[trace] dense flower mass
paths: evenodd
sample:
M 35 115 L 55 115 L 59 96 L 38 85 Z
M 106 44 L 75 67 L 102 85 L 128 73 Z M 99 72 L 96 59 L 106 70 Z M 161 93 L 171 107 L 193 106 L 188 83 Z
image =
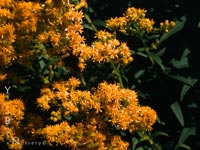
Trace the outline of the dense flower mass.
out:
M 102 29 L 98 30 L 87 15 L 85 10 L 88 6 L 86 0 L 45 0 L 41 1 L 37 0 L 0 0 L 0 90 L 4 89 L 4 94 L 0 94 L 0 144 L 7 142 L 6 146 L 10 149 L 23 149 L 23 141 L 37 139 L 46 139 L 48 146 L 60 146 L 71 149 L 83 150 L 125 150 L 129 148 L 130 142 L 120 134 L 121 132 L 132 134 L 138 131 L 151 131 L 157 117 L 156 111 L 147 106 L 142 106 L 139 102 L 137 92 L 129 88 L 129 85 L 123 86 L 123 81 L 126 80 L 125 73 L 131 68 L 126 68 L 134 60 L 133 51 L 126 42 L 118 39 L 118 31 L 131 36 L 136 34 L 140 35 L 167 32 L 176 24 L 167 20 L 163 23 L 160 23 L 160 28 L 155 28 L 153 19 L 146 18 L 146 10 L 129 7 L 122 17 L 112 18 L 106 21 L 106 26 Z M 94 35 L 91 36 L 90 43 L 85 38 L 84 28 L 86 24 L 86 20 L 94 29 Z M 102 68 L 108 69 L 106 77 L 101 77 L 103 73 L 98 74 Z M 32 110 L 25 109 L 25 105 Z M 9 88 L 4 85 L 10 85 Z M 37 108 L 32 108 L 36 105 Z
M 18 135 L 18 134 L 20 130 L 20 122 L 23 118 L 24 114 L 24 105 L 21 99 L 8 100 L 6 95 L 1 93 L 0 94 L 0 132 L 0 141 L 3 142 L 8 142 L 10 143 L 9 146 L 10 149 L 21 149 L 22 147 L 21 143 L 17 144 L 14 142 L 13 141 L 14 139 L 21 138 L 21 136 L 22 135 Z M 21 140 L 23 139 L 19 139 Z
M 9 24 L 5 24 L 1 26 L 0 27 L 0 33 L 1 37 L 0 38 L 1 38 L 0 43 L 0 66 L 6 66 L 10 64 L 15 58 L 15 53 L 14 49 L 12 45 L 15 40 L 15 35 L 14 33 L 15 29 L 13 25 Z M 0 17 L 1 19 L 1 15 Z
M 81 91 L 75 88 L 81 83 L 73 77 L 66 81 L 60 82 L 53 85 L 52 89 L 46 88 L 41 90 L 41 97 L 37 101 L 40 107 L 45 110 L 52 110 L 51 107 L 58 107 L 51 112 L 51 116 L 50 118 L 53 122 L 57 122 L 66 118 L 66 121 L 61 123 L 60 125 L 54 125 L 48 126 L 42 130 L 41 134 L 46 135 L 50 143 L 55 142 L 61 144 L 73 146 L 71 142 L 73 142 L 80 146 L 81 143 L 74 141 L 70 141 L 70 136 L 81 136 L 77 138 L 81 140 L 85 139 L 85 143 L 90 143 L 88 140 L 93 138 L 91 133 L 83 133 L 85 132 L 91 132 L 92 128 L 88 131 L 83 130 L 89 126 L 91 126 L 95 132 L 95 134 L 99 134 L 104 139 L 98 139 L 96 136 L 96 141 L 101 140 L 98 143 L 106 142 L 104 144 L 105 146 L 108 141 L 107 140 L 111 138 L 109 134 L 105 132 L 105 127 L 109 128 L 108 127 L 111 122 L 111 126 L 115 126 L 122 130 L 128 130 L 131 132 L 138 130 L 151 130 L 152 126 L 155 122 L 157 118 L 156 112 L 149 107 L 145 106 L 140 106 L 138 103 L 137 93 L 135 91 L 128 89 L 121 89 L 118 85 L 114 84 L 110 84 L 105 82 L 99 84 L 99 86 L 91 91 Z M 73 116 L 77 116 L 78 117 L 74 123 L 71 127 L 67 122 L 69 118 Z M 55 137 L 61 138 L 68 137 L 65 143 L 56 140 Z M 98 116 L 101 118 L 102 126 L 100 123 L 97 128 Z M 90 122 L 88 126 L 82 122 L 84 120 Z M 90 125 L 92 119 L 94 123 L 96 121 L 95 126 Z M 62 124 L 66 124 L 63 129 L 59 129 L 62 127 Z M 56 132 L 47 133 L 51 130 L 53 130 Z M 93 118 L 95 114 L 97 118 Z M 72 129 L 76 131 L 71 132 Z M 102 146 L 100 143 L 98 146 Z M 83 131 L 78 131 L 81 129 Z M 81 135 L 77 133 L 82 133 Z M 123 149 L 123 146 L 120 148 Z M 74 135 L 70 135 L 73 133 Z

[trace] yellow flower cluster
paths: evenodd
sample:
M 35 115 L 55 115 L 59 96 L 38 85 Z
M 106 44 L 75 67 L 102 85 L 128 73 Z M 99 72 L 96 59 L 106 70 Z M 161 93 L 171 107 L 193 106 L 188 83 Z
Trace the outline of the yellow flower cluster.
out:
M 16 22 L 16 27 L 18 31 L 19 32 L 23 32 L 27 33 L 32 32 L 36 32 L 38 19 L 39 16 L 38 16 L 42 8 L 40 7 L 42 6 L 37 3 L 29 2 L 19 2 L 18 4 L 17 2 L 14 10 L 14 14 L 17 14 L 17 18 L 15 18 Z
M 122 140 L 121 137 L 116 135 L 116 136 L 113 137 L 111 141 L 111 148 L 109 149 L 114 150 L 126 150 L 128 148 L 129 144 L 129 143 Z
M 75 90 L 75 89 L 80 83 L 81 82 L 77 79 L 73 77 L 67 81 L 63 81 L 60 83 L 57 82 L 53 84 L 53 89 L 45 88 L 41 90 L 41 97 L 37 99 L 37 101 L 40 107 L 44 110 L 49 110 L 51 107 L 52 106 L 56 105 L 61 104 L 65 115 L 67 115 L 74 112 L 78 112 L 80 108 L 81 111 L 86 110 L 94 108 L 99 108 L 99 104 L 94 102 L 94 101 L 90 92 L 89 91 L 85 91 Z M 54 117 L 52 119 L 56 117 L 54 116 L 58 116 L 60 110 L 57 112 L 52 114 Z
M 51 110 L 51 115 L 50 119 L 54 122 L 63 121 L 59 124 L 47 126 L 38 133 L 44 135 L 49 143 L 55 143 L 72 147 L 75 146 L 96 147 L 110 147 L 110 146 L 114 149 L 124 149 L 129 145 L 123 141 L 117 136 L 111 140 L 111 134 L 109 130 L 107 132 L 109 124 L 117 127 L 122 130 L 127 130 L 131 132 L 135 132 L 137 130 L 151 130 L 152 126 L 155 122 L 157 118 L 156 112 L 149 107 L 145 106 L 140 106 L 138 103 L 137 93 L 135 91 L 128 89 L 122 89 L 116 84 L 110 84 L 106 82 L 100 83 L 97 88 L 92 89 L 92 91 L 82 91 L 77 89 L 80 83 L 76 78 L 73 77 L 68 80 L 57 83 L 59 82 L 53 84 L 52 88 L 45 88 L 41 90 L 41 96 L 37 100 L 38 105 L 44 110 Z M 68 122 L 72 116 L 77 117 L 77 120 L 71 126 Z M 93 142 L 93 146 L 89 145 Z M 121 145 L 117 148 L 116 145 Z
M 175 26 L 175 22 L 171 21 L 169 24 L 169 21 L 165 21 L 163 24 L 162 22 L 160 28 L 153 27 L 155 23 L 153 19 L 146 18 L 146 12 L 148 12 L 144 9 L 137 8 L 133 7 L 129 7 L 124 14 L 123 17 L 118 17 L 112 18 L 106 21 L 106 26 L 111 29 L 115 31 L 119 31 L 125 34 L 136 34 L 146 32 L 146 33 L 161 32 L 170 30 L 171 28 Z M 164 27 L 164 31 L 163 29 Z
M 15 30 L 13 26 L 14 25 L 8 24 L 0 24 L 0 37 L 1 35 L 0 40 L 0 64 L 1 68 L 3 65 L 4 67 L 9 65 L 15 58 L 15 54 L 14 49 L 12 45 L 12 44 L 15 40 L 15 36 L 14 32 Z M 0 18 L 1 20 L 1 15 Z
M 4 2 L 4 8 L 0 8 L 0 17 L 4 19 L 4 23 L 9 22 L 4 25 L 0 26 L 0 34 L 2 35 L 2 39 L 0 43 L 0 55 L 3 66 L 10 63 L 16 57 L 18 62 L 24 65 L 30 65 L 32 60 L 33 60 L 38 52 L 31 47 L 33 37 L 37 37 L 38 42 L 44 45 L 46 44 L 49 45 L 48 49 L 43 49 L 42 53 L 46 55 L 59 57 L 58 61 L 62 61 L 62 59 L 73 55 L 77 57 L 79 61 L 78 65 L 81 70 L 85 69 L 87 61 L 99 62 L 108 62 L 112 61 L 127 64 L 133 60 L 131 53 L 126 43 L 120 42 L 116 39 L 114 35 L 105 31 L 99 31 L 96 35 L 97 40 L 92 43 L 91 45 L 87 45 L 83 36 L 83 25 L 82 27 L 83 12 L 79 9 L 83 7 L 87 7 L 87 4 L 85 0 L 81 0 L 77 5 L 72 4 L 63 0 L 58 3 L 52 0 L 48 0 L 42 5 L 36 2 L 12 2 L 7 9 L 5 6 L 9 3 Z M 12 44 L 15 42 L 17 46 L 17 52 L 16 54 Z M 10 13 L 11 8 L 13 13 Z M 19 38 L 15 39 L 16 35 Z M 23 42 L 26 41 L 26 44 Z
M 59 145 L 57 144 L 69 147 L 71 149 L 78 149 L 105 150 L 109 149 L 110 150 L 124 150 L 128 149 L 129 143 L 121 139 L 121 137 L 117 135 L 114 135 L 114 136 L 107 131 L 103 131 L 103 129 L 105 130 L 104 126 L 98 127 L 102 124 L 102 120 L 101 122 L 102 117 L 97 120 L 98 116 L 92 116 L 95 117 L 90 120 L 86 120 L 83 122 L 81 122 L 71 125 L 66 121 L 64 121 L 58 124 L 54 125 L 48 125 L 37 133 L 44 136 L 44 137 L 51 146 L 54 144 Z
M 3 7 L 10 7 L 13 3 L 14 0 L 1 0 L 0 2 L 0 6 Z
M 95 62 L 105 62 L 116 61 L 117 63 L 121 63 L 119 62 L 126 64 L 132 61 L 133 59 L 131 56 L 131 52 L 126 43 L 121 42 L 116 39 L 111 33 L 104 31 L 99 31 L 96 36 L 97 37 L 97 41 L 93 42 L 91 46 L 93 49 L 92 57 L 91 59 Z
M 161 22 L 160 25 L 160 30 L 165 32 L 169 32 L 169 30 L 175 26 L 175 22 L 167 20 L 164 21 L 166 22 Z
M 151 130 L 151 126 L 155 123 L 157 116 L 155 111 L 149 107 L 140 106 L 138 103 L 137 95 L 135 91 L 128 89 L 121 89 L 118 85 L 105 83 L 100 83 L 95 93 L 95 98 L 100 101 L 101 99 L 102 106 L 101 106 L 106 113 L 106 114 L 109 118 L 109 122 L 123 130 L 128 130 L 131 132 L 142 129 L 145 130 Z
M 0 81 L 2 81 L 6 79 L 7 74 L 0 73 Z
M 5 67 L 10 64 L 12 63 L 12 61 L 17 59 L 17 57 L 21 58 L 21 57 L 31 53 L 27 53 L 27 51 L 28 43 L 30 43 L 32 35 L 28 35 L 27 33 L 29 33 L 36 32 L 36 28 L 38 19 L 38 13 L 41 9 L 40 5 L 32 2 L 16 2 L 11 0 L 5 1 L 7 0 L 2 0 L 0 3 L 0 36 L 1 34 L 0 41 L 0 65 Z M 22 52 L 21 53 L 18 57 L 15 51 L 15 50 L 14 43 L 18 43 L 15 45 L 19 46 L 17 50 L 19 54 L 20 50 Z M 28 42 L 26 43 L 25 45 L 24 41 Z M 32 55 L 28 56 L 31 57 Z M 17 36 L 18 38 L 15 37 Z
M 4 142 L 9 142 L 9 149 L 21 149 L 22 147 L 21 143 L 12 142 L 15 140 L 19 138 L 21 138 L 20 132 L 20 122 L 23 118 L 24 112 L 24 106 L 23 102 L 19 99 L 9 100 L 7 100 L 7 96 L 5 94 L 1 94 L 0 92 L 0 141 Z M 23 139 L 19 139 L 21 140 Z
M 40 134 L 44 136 L 49 144 L 52 145 L 52 143 L 55 143 L 60 145 L 64 145 L 70 148 L 71 149 L 93 149 L 106 150 L 105 144 L 104 142 L 106 138 L 105 137 L 102 133 L 97 131 L 94 124 L 87 124 L 83 122 L 78 123 L 74 125 L 70 125 L 65 121 L 64 121 L 60 123 L 55 125 L 50 125 L 41 130 L 39 133 Z
M 35 57 L 41 51 L 36 51 L 31 46 L 35 40 L 32 40 L 36 37 L 39 43 L 51 45 L 47 48 L 41 52 L 51 56 L 60 56 L 60 62 L 62 58 L 69 56 L 72 54 L 78 56 L 77 53 L 79 53 L 79 49 L 78 49 L 80 45 L 85 45 L 84 38 L 81 34 L 83 31 L 82 22 L 83 14 L 81 10 L 77 10 L 83 7 L 87 7 L 87 4 L 85 0 L 81 0 L 78 4 L 79 4 L 79 8 L 75 8 L 76 6 L 68 1 L 64 0 L 56 1 L 48 0 L 43 4 L 36 1 L 32 2 L 16 1 L 11 0 L 5 1 L 6 0 L 1 0 L 0 5 L 0 57 L 0 65 L 5 66 L 11 63 L 14 59 L 21 63 L 21 64 L 30 66 Z
M 116 39 L 115 36 L 110 33 L 106 31 L 100 30 L 101 31 L 97 32 L 95 37 L 97 38 L 93 43 L 92 41 L 91 46 L 88 46 L 84 43 L 78 45 L 78 43 L 74 49 L 73 53 L 79 57 L 79 66 L 82 71 L 85 68 L 86 64 L 87 61 L 98 62 L 96 63 L 106 62 L 110 62 L 126 64 L 130 63 L 133 59 L 131 55 L 131 51 L 127 45 L 127 44 Z

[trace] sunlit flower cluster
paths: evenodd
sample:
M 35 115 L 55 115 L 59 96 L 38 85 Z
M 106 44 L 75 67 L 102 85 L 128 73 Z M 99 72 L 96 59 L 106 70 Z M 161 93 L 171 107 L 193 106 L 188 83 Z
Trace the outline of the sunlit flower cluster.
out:
M 114 136 L 111 140 L 111 145 L 110 149 L 113 150 L 123 150 L 128 149 L 129 143 L 122 140 L 121 137 L 116 135 L 117 136 Z
M 118 17 L 112 18 L 106 21 L 106 23 L 107 27 L 113 30 L 119 31 L 125 34 L 129 34 L 132 35 L 141 33 L 146 32 L 146 33 L 161 32 L 165 31 L 166 32 L 175 26 L 175 22 L 171 21 L 170 23 L 165 21 L 165 22 L 160 24 L 162 25 L 158 28 L 154 27 L 155 23 L 153 19 L 146 18 L 146 12 L 148 12 L 144 9 L 137 8 L 133 7 L 129 7 L 124 14 L 123 17 Z M 164 31 L 163 29 L 164 27 Z
M 6 141 L 10 143 L 9 146 L 10 149 L 21 149 L 23 145 L 16 143 L 12 141 L 17 138 L 21 138 L 20 131 L 20 122 L 23 118 L 24 114 L 24 106 L 23 102 L 19 99 L 9 100 L 7 100 L 7 95 L 3 94 L 0 93 L 0 131 L 0 141 Z
M 97 41 L 93 42 L 91 46 L 93 48 L 92 59 L 95 62 L 106 62 L 115 61 L 119 63 L 121 62 L 125 64 L 126 64 L 132 61 L 131 52 L 129 48 L 126 44 L 126 43 L 121 42 L 116 39 L 111 33 L 104 31 L 99 31 L 96 36 L 98 38 Z
M 156 112 L 149 107 L 145 106 L 140 106 L 138 102 L 137 94 L 135 91 L 128 89 L 122 89 L 116 84 L 111 84 L 104 82 L 99 84 L 97 88 L 95 88 L 90 91 L 83 90 L 83 91 L 77 89 L 80 82 L 76 78 L 72 77 L 68 81 L 56 82 L 52 88 L 45 88 L 41 90 L 41 96 L 37 100 L 38 105 L 44 110 L 51 110 L 51 115 L 50 119 L 54 122 L 59 122 L 62 120 L 67 120 L 59 125 L 58 124 L 49 126 L 43 129 L 40 133 L 47 137 L 49 143 L 55 142 L 62 145 L 62 144 L 72 147 L 70 146 L 80 145 L 80 140 L 82 141 L 84 138 L 83 146 L 95 141 L 87 141 L 94 138 L 97 140 L 101 140 L 98 145 L 99 147 L 101 142 L 105 143 L 100 146 L 106 146 L 106 143 L 114 148 L 116 144 L 120 144 L 119 149 L 126 149 L 128 143 L 123 143 L 120 138 L 114 137 L 112 144 L 107 143 L 110 138 L 109 131 L 105 131 L 109 124 L 118 128 L 122 130 L 127 130 L 131 132 L 138 130 L 151 130 L 152 126 L 155 122 L 157 118 Z M 69 118 L 73 117 L 77 118 L 75 122 L 74 121 Z M 71 126 L 67 122 L 74 122 Z M 72 134 L 76 134 L 72 136 L 77 140 L 71 138 Z M 66 141 L 61 142 L 63 138 L 68 140 L 64 140 Z M 99 135 L 102 138 L 98 139 Z M 94 137 L 90 137 L 94 134 Z M 50 131 L 55 130 L 50 133 Z M 84 119 L 84 123 L 82 122 Z M 73 132 L 71 131 L 73 128 Z M 61 125 L 66 124 L 63 126 Z
M 13 3 L 14 0 L 1 0 L 0 2 L 0 6 L 3 7 L 10 7 Z
M 97 32 L 95 38 L 97 39 L 93 42 L 92 42 L 90 46 L 87 45 L 83 43 L 78 45 L 77 43 L 77 45 L 73 52 L 74 54 L 79 56 L 79 66 L 81 70 L 85 69 L 85 68 L 87 61 L 90 61 L 98 63 L 105 62 L 109 63 L 109 62 L 126 64 L 130 63 L 133 59 L 131 55 L 131 51 L 127 45 L 127 44 L 116 39 L 116 37 L 110 33 L 106 31 L 100 30 L 101 31 Z
M 0 73 L 0 81 L 1 81 L 5 80 L 7 75 L 5 74 Z
M 56 3 L 50 0 L 51 1 L 47 1 L 42 5 L 36 2 L 19 2 L 13 3 L 13 13 L 11 14 L 9 9 L 2 9 L 0 12 L 0 16 L 5 17 L 6 15 L 7 19 L 12 17 L 15 22 L 1 27 L 2 32 L 9 32 L 6 37 L 2 36 L 5 40 L 3 40 L 7 47 L 1 47 L 2 55 L 0 52 L 0 56 L 4 59 L 0 59 L 5 63 L 9 63 L 15 58 L 17 58 L 18 62 L 22 64 L 27 64 L 31 65 L 31 61 L 33 61 L 35 57 L 41 51 L 37 51 L 30 47 L 33 41 L 32 40 L 33 36 L 38 38 L 37 39 L 38 44 L 49 45 L 48 49 L 44 48 L 42 49 L 42 53 L 46 55 L 53 56 L 57 56 L 61 58 L 60 59 L 72 56 L 73 55 L 77 57 L 79 61 L 78 67 L 82 70 L 84 70 L 88 61 L 99 62 L 108 62 L 113 61 L 119 63 L 127 64 L 133 60 L 131 53 L 128 47 L 125 43 L 118 41 L 114 35 L 105 31 L 99 31 L 96 35 L 97 40 L 90 45 L 86 45 L 84 36 L 82 35 L 83 31 L 82 18 L 83 20 L 83 12 L 79 9 L 82 7 L 87 7 L 87 3 L 83 0 L 77 5 L 72 4 L 68 2 L 62 1 Z M 17 43 L 17 53 L 14 53 L 14 49 L 12 45 L 13 42 Z M 20 36 L 15 40 L 15 36 Z M 26 45 L 22 41 L 26 40 Z M 81 7 L 76 9 L 76 6 Z
M 2 24 L 4 20 L 5 23 L 7 19 L 5 18 L 8 18 L 9 19 L 13 17 L 13 15 L 9 10 L 5 8 L 1 8 L 0 11 L 0 16 L 2 19 L 1 18 L 2 23 L 1 21 Z
M 175 22 L 167 20 L 164 21 L 166 22 L 161 22 L 160 25 L 160 30 L 164 32 L 170 32 L 168 31 L 176 25 Z
M 104 135 L 100 132 L 96 130 L 96 126 L 87 122 L 88 123 L 81 122 L 74 125 L 70 125 L 65 121 L 64 121 L 60 123 L 55 125 L 50 125 L 46 127 L 39 132 L 39 134 L 41 134 L 46 138 L 47 142 L 51 145 L 54 143 L 66 146 L 72 149 L 96 149 L 94 148 L 103 150 L 106 149 L 104 141 L 106 140 L 105 135 Z
M 14 49 L 12 45 L 12 44 L 15 40 L 15 33 L 14 35 L 15 27 L 14 29 L 13 25 L 9 24 L 5 24 L 1 25 L 0 23 L 0 36 L 1 34 L 0 41 L 0 66 L 6 66 L 10 64 L 15 58 L 15 54 Z M 1 19 L 1 15 L 0 17 Z
M 37 28 L 38 15 L 41 9 L 41 5 L 37 4 L 39 3 L 27 2 L 19 2 L 18 4 L 17 2 L 14 10 L 14 14 L 17 14 L 16 18 L 15 16 L 16 23 L 16 27 L 19 32 L 27 32 L 25 33 L 32 32 L 36 32 Z
M 40 53 L 42 49 L 36 50 L 32 46 L 34 41 L 37 44 L 47 45 L 51 45 L 47 48 L 45 47 L 42 51 L 51 56 L 59 56 L 61 59 L 69 56 L 74 55 L 78 57 L 80 51 L 79 46 L 82 45 L 85 47 L 84 37 L 80 34 L 83 32 L 83 28 L 82 23 L 83 13 L 80 9 L 83 7 L 87 7 L 87 3 L 85 0 L 81 0 L 78 4 L 80 8 L 76 8 L 75 9 L 76 5 L 72 4 L 68 1 L 64 0 L 59 1 L 47 0 L 42 4 L 38 2 L 11 1 L 6 1 L 2 0 L 0 4 L 0 36 L 1 34 L 0 51 L 1 65 L 4 66 L 11 63 L 15 58 L 21 64 L 30 66 L 32 62 L 38 53 Z M 37 40 L 32 41 L 35 37 Z M 15 37 L 19 37 L 16 39 Z
M 128 130 L 131 132 L 142 129 L 145 130 L 151 130 L 151 126 L 155 123 L 157 117 L 156 112 L 152 109 L 148 107 L 144 107 L 139 105 L 138 102 L 137 94 L 135 91 L 128 89 L 121 89 L 118 85 L 105 83 L 100 83 L 97 90 L 96 89 L 95 98 L 101 100 L 101 104 L 104 106 L 100 106 L 105 110 L 107 116 L 109 117 L 109 121 L 114 125 L 118 127 L 123 130 Z

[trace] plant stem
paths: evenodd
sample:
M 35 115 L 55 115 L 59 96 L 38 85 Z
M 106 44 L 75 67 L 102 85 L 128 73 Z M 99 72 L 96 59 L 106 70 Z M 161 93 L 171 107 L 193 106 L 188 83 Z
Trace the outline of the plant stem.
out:
M 97 32 L 99 31 L 97 29 L 91 20 L 89 15 L 85 13 L 84 16 L 84 17 L 91 26 L 94 31 Z
M 80 75 L 81 81 L 84 86 L 88 86 L 87 85 L 85 81 L 84 77 L 82 73 L 80 73 Z
M 120 86 L 122 89 L 124 87 L 121 75 L 119 71 L 119 70 L 112 61 L 110 62 L 113 69 L 113 73 L 117 76 Z

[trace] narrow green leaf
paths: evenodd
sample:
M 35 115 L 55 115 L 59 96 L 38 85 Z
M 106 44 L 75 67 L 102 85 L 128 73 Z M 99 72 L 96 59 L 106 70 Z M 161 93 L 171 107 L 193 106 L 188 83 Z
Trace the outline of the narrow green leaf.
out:
M 83 24 L 83 27 L 86 29 L 92 30 L 93 32 L 93 28 L 88 24 Z
M 132 146 L 131 146 L 133 150 L 135 149 L 139 141 L 136 137 L 132 137 L 131 140 Z
M 121 75 L 121 76 L 126 82 L 127 83 L 128 83 L 128 79 L 125 75 Z
M 152 136 L 154 138 L 160 136 L 164 136 L 168 137 L 170 136 L 166 133 L 161 131 L 157 131 L 153 133 Z
M 156 54 L 152 52 L 149 52 L 150 54 L 153 58 L 156 63 L 160 66 L 163 71 L 165 71 L 165 68 L 163 64 L 162 63 L 162 59 Z
M 159 56 L 162 56 L 165 52 L 166 51 L 166 47 L 161 49 L 157 52 L 158 57 Z
M 126 132 L 122 131 L 120 131 L 120 135 L 124 137 L 127 135 Z
M 143 57 L 148 58 L 148 57 L 145 53 L 141 52 L 137 52 L 136 54 Z
M 180 95 L 180 101 L 182 102 L 184 97 L 191 87 L 192 86 L 184 85 L 182 88 Z M 198 80 L 199 79 L 194 79 L 188 78 L 188 80 L 189 80 L 191 85 L 193 86 Z
M 144 147 L 139 147 L 137 148 L 135 149 L 137 150 L 145 150 Z
M 139 97 L 143 98 L 143 99 L 147 100 L 147 94 L 144 93 L 138 90 L 136 90 Z
M 182 113 L 181 108 L 178 102 L 177 101 L 173 103 L 170 107 L 174 113 L 176 117 L 181 125 L 182 126 L 184 126 L 184 119 Z
M 180 136 L 178 143 L 184 143 L 188 137 L 192 135 L 196 135 L 196 128 L 192 127 L 194 128 L 183 128 L 183 129 Z
M 191 103 L 187 105 L 188 108 L 197 109 L 200 107 L 195 103 Z
M 179 19 L 177 22 L 176 20 L 176 25 L 173 29 L 172 28 L 170 32 L 166 33 L 163 34 L 160 39 L 160 43 L 161 43 L 167 39 L 171 36 L 178 32 L 179 31 L 183 28 L 186 21 L 186 17 L 184 16 L 183 15 L 180 19 L 180 22 Z
M 136 72 L 134 76 L 136 80 L 137 79 L 139 78 L 144 74 L 145 70 L 143 69 L 141 70 L 140 70 L 137 72 Z
M 183 53 L 182 55 L 182 59 L 183 58 L 189 55 L 190 54 L 190 50 L 187 48 L 186 48 Z
M 170 77 L 183 83 L 189 86 L 193 86 L 190 80 L 184 77 L 185 76 L 177 75 L 172 75 L 165 73 L 163 74 L 168 75 L 166 76 Z
M 96 25 L 105 27 L 105 25 L 106 25 L 104 21 L 99 19 L 95 19 L 97 20 L 93 20 L 93 24 Z
M 182 150 L 182 148 L 189 150 L 191 150 L 191 146 L 190 148 L 188 145 L 182 143 L 178 144 L 175 148 L 175 150 L 179 149 L 180 147 L 181 149 Z

